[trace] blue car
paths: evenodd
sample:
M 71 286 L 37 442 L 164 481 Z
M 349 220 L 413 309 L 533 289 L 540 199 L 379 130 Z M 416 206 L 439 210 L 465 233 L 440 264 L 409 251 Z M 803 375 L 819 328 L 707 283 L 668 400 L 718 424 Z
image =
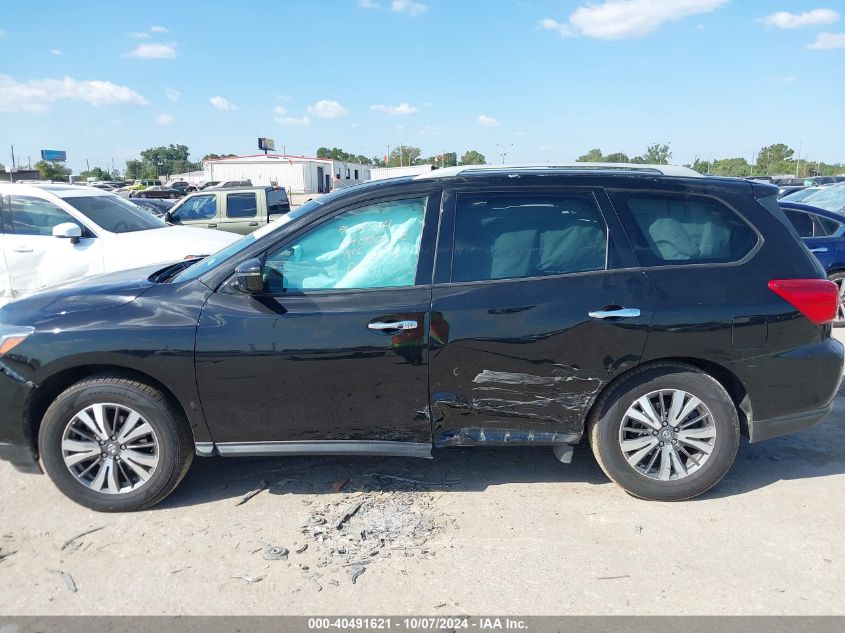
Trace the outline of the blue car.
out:
M 833 323 L 834 327 L 845 327 L 845 267 L 845 215 L 806 204 L 789 202 L 781 200 L 779 205 L 809 249 L 821 263 L 830 279 L 840 287 L 839 306 L 836 319 Z

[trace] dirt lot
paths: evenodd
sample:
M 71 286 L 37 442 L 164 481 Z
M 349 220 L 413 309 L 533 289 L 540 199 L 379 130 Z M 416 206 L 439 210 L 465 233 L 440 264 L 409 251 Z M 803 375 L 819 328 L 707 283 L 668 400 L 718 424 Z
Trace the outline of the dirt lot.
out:
M 606 480 L 586 448 L 578 449 L 570 466 L 557 463 L 547 449 L 441 451 L 433 461 L 350 458 L 301 458 L 246 460 L 197 459 L 179 489 L 166 502 L 147 512 L 122 515 L 96 514 L 65 500 L 44 476 L 23 475 L 0 463 L 0 613 L 7 614 L 668 614 L 845 614 L 845 501 L 845 390 L 838 397 L 834 414 L 821 426 L 801 434 L 741 448 L 735 466 L 717 489 L 694 501 L 669 505 L 634 500 Z M 263 486 L 267 488 L 239 506 L 244 495 Z M 77 533 L 102 528 L 65 545 Z

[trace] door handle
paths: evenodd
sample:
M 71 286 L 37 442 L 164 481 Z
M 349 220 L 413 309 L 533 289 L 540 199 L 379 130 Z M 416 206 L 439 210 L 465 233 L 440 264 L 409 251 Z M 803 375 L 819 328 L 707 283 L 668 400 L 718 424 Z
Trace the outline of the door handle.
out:
M 635 318 L 640 316 L 640 310 L 636 308 L 618 308 L 620 309 L 606 310 L 592 311 L 588 313 L 588 317 L 596 319 L 619 318 Z
M 29 253 L 33 252 L 34 249 L 32 247 L 22 246 L 18 246 L 13 249 L 13 252 L 20 253 Z
M 215 223 L 210 223 L 209 225 L 208 223 L 208 228 L 217 228 L 217 224 Z
M 402 331 L 415 330 L 418 326 L 418 322 L 415 320 L 402 320 L 404 321 L 388 322 L 373 322 L 368 324 L 368 329 L 379 332 Z
M 251 227 L 256 227 L 260 225 L 256 222 L 251 222 L 247 225 Z
M 823 253 L 828 252 L 828 248 L 826 247 L 818 247 L 816 248 L 810 249 L 811 254 L 812 253 Z

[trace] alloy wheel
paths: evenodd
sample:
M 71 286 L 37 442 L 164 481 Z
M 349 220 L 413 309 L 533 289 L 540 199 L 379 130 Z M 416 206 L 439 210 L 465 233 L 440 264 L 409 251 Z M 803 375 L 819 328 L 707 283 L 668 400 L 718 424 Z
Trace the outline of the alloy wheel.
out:
M 85 408 L 72 417 L 65 428 L 62 438 L 62 455 L 65 465 L 77 481 L 94 491 L 105 494 L 124 494 L 138 489 L 148 481 L 157 469 L 159 458 L 159 442 L 153 427 L 136 411 L 123 405 L 107 403 L 96 403 Z
M 651 479 L 666 481 L 683 479 L 701 468 L 707 461 L 714 450 L 717 432 L 714 419 L 708 407 L 696 396 L 680 389 L 661 389 L 647 394 L 637 399 L 626 411 L 619 432 L 619 445 L 623 455 L 630 466 L 640 474 Z

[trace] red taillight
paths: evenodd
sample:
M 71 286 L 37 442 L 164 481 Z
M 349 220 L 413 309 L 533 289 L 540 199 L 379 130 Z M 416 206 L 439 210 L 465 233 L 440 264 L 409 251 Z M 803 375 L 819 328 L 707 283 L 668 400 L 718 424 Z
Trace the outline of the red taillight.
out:
M 835 319 L 837 312 L 839 290 L 837 285 L 831 281 L 823 279 L 791 279 L 787 280 L 772 280 L 768 282 L 768 288 L 784 299 L 796 308 L 805 316 L 814 323 L 819 325 L 829 323 Z

